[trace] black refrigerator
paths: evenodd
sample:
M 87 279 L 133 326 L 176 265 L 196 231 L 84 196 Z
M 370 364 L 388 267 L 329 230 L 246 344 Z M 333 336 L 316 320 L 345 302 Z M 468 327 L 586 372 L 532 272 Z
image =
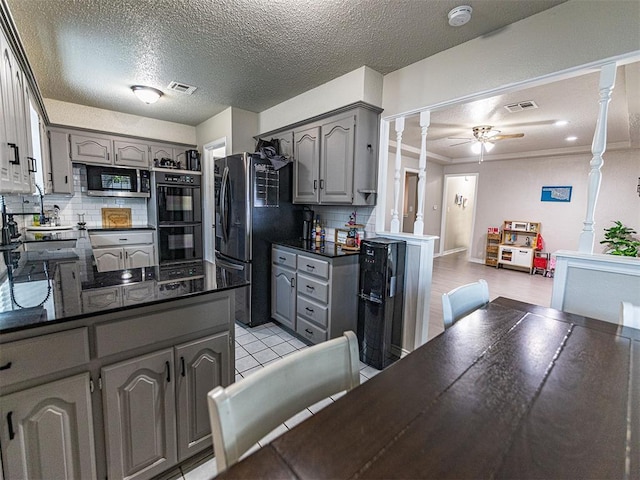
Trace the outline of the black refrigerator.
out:
M 242 153 L 215 160 L 214 171 L 215 181 L 215 254 L 217 266 L 230 275 L 242 274 L 251 284 L 249 288 L 236 289 L 236 320 L 253 327 L 270 321 L 271 242 L 298 238 L 302 223 L 301 210 L 292 204 L 292 163 L 276 169 L 268 159 L 261 159 L 249 153 Z
M 378 237 L 362 241 L 359 254 L 359 296 L 357 334 L 361 361 L 378 369 L 383 369 L 399 358 L 402 344 L 402 333 L 406 242 Z

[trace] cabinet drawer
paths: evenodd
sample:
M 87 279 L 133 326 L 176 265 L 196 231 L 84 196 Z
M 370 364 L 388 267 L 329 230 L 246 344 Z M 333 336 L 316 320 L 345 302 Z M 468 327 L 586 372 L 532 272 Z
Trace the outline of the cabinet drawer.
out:
M 312 298 L 324 304 L 328 304 L 329 298 L 329 288 L 328 283 L 317 280 L 305 275 L 299 274 L 297 278 L 297 292 L 304 295 Z
M 119 231 L 121 232 L 107 233 L 90 233 L 90 239 L 92 247 L 99 247 L 140 244 L 153 244 L 153 231 Z
M 89 362 L 89 352 L 87 328 L 79 328 L 63 332 L 41 336 L 0 345 L 0 365 L 6 368 L 0 372 L 0 386 L 5 386 L 46 375 L 59 371 L 78 366 Z
M 320 277 L 321 278 L 328 279 L 329 273 L 329 263 L 320 259 L 299 255 L 298 254 L 297 261 L 297 267 L 300 272 L 302 272 Z
M 275 248 L 272 248 L 272 260 L 273 264 L 285 266 L 294 269 L 296 268 L 296 254 L 291 252 Z
M 297 322 L 296 332 L 306 339 L 314 343 L 318 343 L 323 342 L 327 340 L 327 331 L 305 320 L 304 318 L 298 317 Z
M 298 294 L 297 299 L 297 309 L 296 309 L 298 316 L 302 315 L 322 327 L 326 328 L 328 324 L 328 307 L 313 302 Z

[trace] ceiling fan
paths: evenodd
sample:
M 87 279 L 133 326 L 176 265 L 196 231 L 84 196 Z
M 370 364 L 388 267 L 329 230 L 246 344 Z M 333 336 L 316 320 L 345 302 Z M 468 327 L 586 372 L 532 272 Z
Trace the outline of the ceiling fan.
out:
M 455 139 L 466 140 L 449 146 L 457 146 L 473 142 L 471 146 L 472 152 L 480 155 L 479 164 L 483 159 L 484 152 L 489 152 L 493 149 L 495 142 L 507 139 L 524 137 L 524 133 L 506 134 L 500 134 L 501 131 L 496 129 L 492 126 L 488 125 L 481 125 L 472 128 L 473 138 L 468 138 L 450 137 L 450 139 Z

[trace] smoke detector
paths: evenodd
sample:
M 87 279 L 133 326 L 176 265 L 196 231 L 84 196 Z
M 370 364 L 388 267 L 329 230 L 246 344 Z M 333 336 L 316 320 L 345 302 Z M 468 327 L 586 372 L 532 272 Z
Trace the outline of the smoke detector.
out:
M 452 9 L 448 14 L 449 24 L 455 27 L 461 26 L 467 23 L 471 18 L 472 11 L 472 7 L 468 6 L 460 6 Z

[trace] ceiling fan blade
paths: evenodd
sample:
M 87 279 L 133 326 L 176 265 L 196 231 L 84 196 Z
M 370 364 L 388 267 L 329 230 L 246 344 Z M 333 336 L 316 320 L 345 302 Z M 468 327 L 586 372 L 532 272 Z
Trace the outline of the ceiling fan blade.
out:
M 513 138 L 520 138 L 524 136 L 524 133 L 519 133 L 515 134 L 503 134 L 494 136 L 490 138 L 491 143 L 492 142 Z

